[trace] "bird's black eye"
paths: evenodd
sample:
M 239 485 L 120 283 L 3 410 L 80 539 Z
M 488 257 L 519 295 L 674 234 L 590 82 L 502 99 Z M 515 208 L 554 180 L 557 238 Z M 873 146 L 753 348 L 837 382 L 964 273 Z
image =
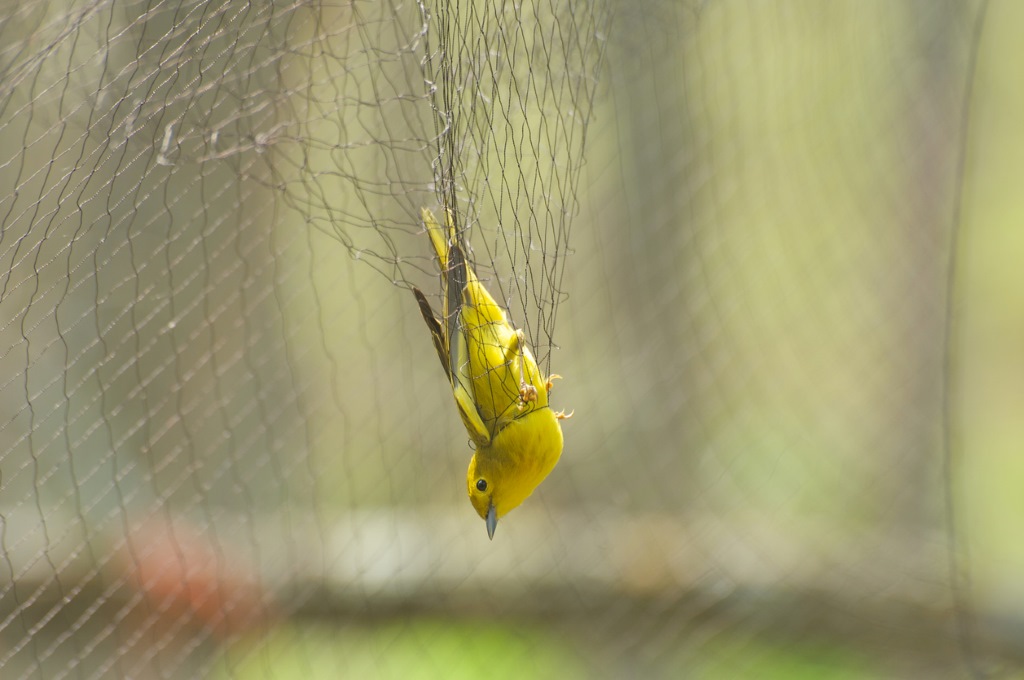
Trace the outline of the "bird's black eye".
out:
M 476 484 L 476 488 L 481 492 L 485 492 L 488 486 L 486 480 L 481 478 L 477 480 Z

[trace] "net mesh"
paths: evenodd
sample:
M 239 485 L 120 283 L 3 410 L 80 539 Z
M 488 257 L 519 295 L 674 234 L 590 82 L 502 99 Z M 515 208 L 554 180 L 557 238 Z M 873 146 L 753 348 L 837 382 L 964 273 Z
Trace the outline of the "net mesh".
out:
M 1021 512 L 1020 263 L 1020 76 L 1015 3 L 557 2 L 43 2 L 0 3 L 0 187 L 0 673 L 4 678 L 665 677 L 964 677 L 1020 673 L 1021 556 L 1014 530 Z M 438 269 L 418 214 L 451 208 L 474 268 L 557 382 L 553 407 L 574 409 L 560 466 L 490 540 L 465 498 L 466 436 L 411 292 L 417 286 L 439 307 Z

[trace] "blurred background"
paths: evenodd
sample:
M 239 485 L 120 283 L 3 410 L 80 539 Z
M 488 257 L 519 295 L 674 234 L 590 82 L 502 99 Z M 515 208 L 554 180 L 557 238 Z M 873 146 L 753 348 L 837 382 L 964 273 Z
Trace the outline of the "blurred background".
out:
M 1024 48 L 1017 38 L 1024 10 L 1018 2 L 789 2 L 689 1 L 294 3 L 33 0 L 0 3 L 0 666 L 2 678 L 900 678 L 1023 677 L 1024 545 L 1017 536 L 1024 508 L 1024 213 Z M 544 370 L 559 373 L 553 407 L 574 410 L 561 463 L 529 501 L 501 522 L 493 542 L 465 499 L 465 467 L 472 452 L 409 286 L 438 299 L 438 276 L 417 211 L 454 207 L 477 270 L 533 345 Z

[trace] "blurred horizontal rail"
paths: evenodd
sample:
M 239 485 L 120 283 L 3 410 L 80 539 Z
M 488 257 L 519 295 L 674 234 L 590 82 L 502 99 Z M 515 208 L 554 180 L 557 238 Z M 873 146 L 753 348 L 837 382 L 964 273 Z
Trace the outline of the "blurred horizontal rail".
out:
M 430 508 L 413 510 L 360 510 L 330 522 L 296 512 L 260 517 L 219 515 L 213 526 L 147 524 L 132 533 L 133 552 L 124 560 L 123 535 L 110 542 L 123 558 L 108 560 L 98 579 L 83 545 L 64 540 L 42 557 L 39 540 L 13 541 L 12 517 L 6 513 L 8 561 L 17 577 L 18 598 L 0 599 L 5 617 L 17 606 L 29 620 L 59 603 L 74 600 L 84 610 L 94 603 L 107 613 L 139 600 L 131 585 L 154 554 L 165 562 L 193 559 L 198 539 L 206 541 L 207 560 L 217 559 L 217 578 L 257 584 L 253 597 L 293 615 L 367 620 L 411 615 L 543 617 L 547 619 L 590 618 L 615 606 L 626 623 L 633 615 L 656 613 L 662 626 L 686 630 L 688 626 L 745 627 L 753 633 L 789 636 L 837 636 L 847 642 L 879 643 L 934 654 L 937 645 L 953 649 L 953 609 L 946 579 L 944 535 L 842 534 L 825 541 L 822 527 L 786 521 L 784 534 L 768 518 L 615 514 L 597 509 L 569 512 L 521 509 L 500 524 L 494 541 L 487 541 L 484 525 L 469 511 Z M 996 658 L 1024 660 L 1024 618 L 975 611 L 980 648 Z M 183 542 L 169 550 L 157 546 L 168 539 Z M 61 565 L 59 583 L 48 565 Z M 49 522 L 50 536 L 62 535 Z M 92 554 L 110 554 L 110 545 Z

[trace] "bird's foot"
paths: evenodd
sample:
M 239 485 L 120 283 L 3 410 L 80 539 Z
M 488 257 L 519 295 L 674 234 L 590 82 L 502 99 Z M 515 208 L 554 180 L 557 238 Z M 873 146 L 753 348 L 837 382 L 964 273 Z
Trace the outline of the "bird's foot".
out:
M 534 385 L 523 380 L 520 385 L 519 398 L 520 396 L 519 410 L 523 409 L 527 403 L 536 401 L 538 397 L 538 393 L 537 389 Z
M 572 418 L 574 414 L 574 410 L 566 414 L 564 410 L 560 411 L 554 413 L 556 419 L 561 420 L 566 420 Z
M 553 381 L 557 379 L 562 379 L 562 376 L 558 374 L 552 374 L 548 376 L 545 384 L 546 386 L 546 390 L 550 393 L 553 389 Z

